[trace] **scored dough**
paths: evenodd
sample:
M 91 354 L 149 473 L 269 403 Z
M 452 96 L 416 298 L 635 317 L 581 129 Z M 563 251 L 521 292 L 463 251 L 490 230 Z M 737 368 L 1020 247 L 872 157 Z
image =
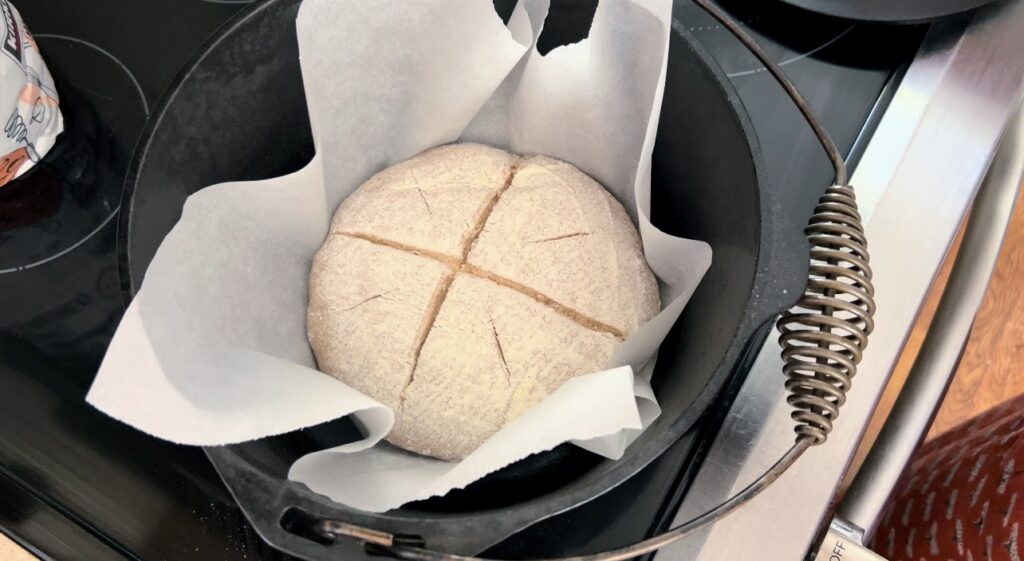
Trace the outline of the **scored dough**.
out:
M 397 405 L 400 393 L 412 373 L 412 356 L 408 351 L 413 345 L 435 287 L 448 272 L 448 267 L 439 262 L 343 235 L 331 235 L 315 255 L 310 280 L 310 301 L 308 315 L 308 336 L 321 370 L 340 379 L 356 389 L 390 406 Z
M 320 369 L 396 410 L 396 425 L 386 439 L 402 448 L 448 460 L 458 460 L 573 377 L 606 369 L 616 346 L 661 309 L 656 282 L 644 259 L 638 234 L 620 204 L 598 184 L 570 164 L 542 156 L 523 158 L 477 144 L 454 144 L 433 149 L 373 176 L 340 206 L 331 225 L 331 233 L 315 256 L 310 278 L 309 337 Z
M 648 269 L 637 233 L 623 207 L 599 184 L 570 164 L 543 156 L 527 158 L 518 169 L 509 189 L 500 198 L 468 258 L 472 265 L 526 285 L 598 321 L 631 333 L 650 318 L 650 311 L 660 309 L 658 288 L 653 275 L 636 273 Z
M 546 397 L 569 379 L 580 374 L 600 371 L 605 368 L 618 341 L 613 335 L 589 330 L 531 298 L 487 280 L 459 273 L 451 288 L 422 350 L 413 380 L 406 391 L 402 415 L 402 430 L 392 432 L 389 440 L 396 445 L 440 458 L 460 458 L 469 454 L 492 434 Z
M 427 151 L 411 159 L 388 168 L 372 177 L 342 203 L 332 223 L 331 231 L 357 232 L 452 256 L 458 256 L 465 242 L 464 236 L 471 230 L 480 209 L 506 181 L 517 158 L 503 151 L 480 145 L 457 145 L 444 146 Z

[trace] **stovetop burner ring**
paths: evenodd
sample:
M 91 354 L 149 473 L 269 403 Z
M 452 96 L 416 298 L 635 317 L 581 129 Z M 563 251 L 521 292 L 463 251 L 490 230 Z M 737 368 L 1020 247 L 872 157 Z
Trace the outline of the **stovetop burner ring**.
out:
M 149 115 L 150 107 L 140 83 L 125 63 L 107 49 L 81 38 L 53 33 L 37 33 L 35 37 L 55 79 L 65 120 L 65 129 L 52 150 L 31 170 L 10 184 L 0 188 L 0 255 L 0 275 L 11 274 L 41 266 L 67 255 L 101 232 L 119 212 L 123 177 L 137 136 Z
M 779 66 L 786 66 L 808 58 L 833 45 L 855 29 L 857 25 L 841 20 L 825 17 L 773 3 L 770 11 L 759 5 L 754 7 L 733 1 L 721 3 L 734 19 L 741 22 L 741 27 L 756 38 Z M 677 32 L 687 31 L 695 36 L 713 53 L 728 77 L 733 78 L 765 73 L 765 67 L 742 49 L 736 49 L 738 42 L 725 28 L 704 13 L 690 0 L 675 0 L 672 27 Z M 802 33 L 793 33 L 798 28 Z

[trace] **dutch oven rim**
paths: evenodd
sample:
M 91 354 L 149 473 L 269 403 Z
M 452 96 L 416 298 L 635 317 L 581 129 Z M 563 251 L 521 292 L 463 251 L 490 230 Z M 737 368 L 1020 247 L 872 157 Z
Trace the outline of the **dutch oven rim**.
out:
M 647 466 L 694 426 L 727 384 L 734 367 L 763 325 L 795 302 L 806 282 L 806 276 L 779 279 L 772 271 L 806 270 L 808 255 L 806 241 L 799 229 L 783 218 L 767 184 L 767 174 L 759 142 L 747 111 L 734 87 L 717 62 L 692 34 L 680 26 L 673 26 L 671 30 L 704 64 L 727 101 L 746 136 L 757 185 L 760 231 L 752 290 L 744 307 L 746 313 L 737 326 L 727 350 L 704 386 L 691 403 L 661 434 L 645 443 L 643 449 L 615 463 L 601 478 L 566 493 L 558 490 L 519 503 L 487 510 L 451 513 L 397 510 L 376 514 L 350 510 L 354 518 L 403 523 L 425 518 L 444 525 L 465 521 L 479 525 L 501 521 L 514 526 L 509 535 L 539 521 L 583 504 L 614 488 Z M 137 291 L 132 278 L 132 259 L 129 251 L 135 190 L 148 157 L 148 149 L 168 110 L 174 103 L 182 87 L 203 60 L 231 35 L 232 31 L 278 2 L 303 0 L 259 0 L 241 10 L 222 24 L 188 61 L 161 96 L 137 142 L 125 179 L 117 232 L 117 259 L 123 297 L 127 306 Z M 238 456 L 228 447 L 206 447 L 206 452 L 222 479 L 226 479 L 221 462 Z M 347 508 L 294 482 L 285 483 L 299 488 L 302 495 L 310 495 L 335 507 Z M 269 542 L 275 543 L 261 525 L 253 523 L 258 533 Z M 237 502 L 236 490 L 228 483 L 228 487 Z M 266 521 L 277 529 L 277 521 Z M 281 543 L 274 545 L 287 550 Z

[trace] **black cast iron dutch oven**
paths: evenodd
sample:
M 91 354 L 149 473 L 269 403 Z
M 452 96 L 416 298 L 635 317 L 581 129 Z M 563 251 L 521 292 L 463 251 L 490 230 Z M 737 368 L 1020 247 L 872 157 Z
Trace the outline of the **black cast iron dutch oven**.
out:
M 758 145 L 744 108 L 717 64 L 685 30 L 672 31 L 666 87 L 653 163 L 653 224 L 672 234 L 709 242 L 714 251 L 713 264 L 660 350 L 653 385 L 664 413 L 617 461 L 609 461 L 568 445 L 523 460 L 445 497 L 417 503 L 383 514 L 363 513 L 333 502 L 286 478 L 288 467 L 299 455 L 355 437 L 354 426 L 343 420 L 307 430 L 237 445 L 205 449 L 238 503 L 263 538 L 278 549 L 309 559 L 346 553 L 285 530 L 290 520 L 331 518 L 374 529 L 417 537 L 433 549 L 464 554 L 476 553 L 531 524 L 591 500 L 637 473 L 695 425 L 735 372 L 741 369 L 743 353 L 762 340 L 772 319 L 793 303 L 806 284 L 809 249 L 799 226 L 784 221 L 767 188 Z M 127 179 L 119 235 L 122 283 L 128 298 L 137 291 L 159 243 L 177 221 L 186 197 L 205 186 L 227 181 L 263 179 L 296 171 L 314 154 L 301 81 L 294 22 L 301 0 L 266 0 L 256 3 L 226 25 L 178 77 L 143 134 Z M 593 12 L 572 9 L 554 9 L 550 17 L 579 18 L 586 27 Z M 561 21 L 544 29 L 571 30 L 573 22 Z

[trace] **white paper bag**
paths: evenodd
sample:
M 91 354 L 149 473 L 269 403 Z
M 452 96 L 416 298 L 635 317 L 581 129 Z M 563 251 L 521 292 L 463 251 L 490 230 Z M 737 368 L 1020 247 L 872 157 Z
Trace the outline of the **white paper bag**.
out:
M 63 131 L 63 119 L 59 106 L 59 99 L 54 82 L 34 40 L 18 12 L 8 0 L 0 0 L 0 89 L 0 116 L 3 120 L 3 133 L 0 137 L 0 187 L 28 171 L 53 147 L 59 134 Z
M 302 70 L 317 154 L 307 167 L 295 174 L 266 181 L 220 184 L 189 197 L 181 219 L 157 251 L 141 290 L 122 321 L 87 399 L 108 414 L 155 436 L 185 444 L 221 445 L 274 435 L 351 415 L 366 437 L 360 441 L 307 455 L 294 463 L 288 476 L 337 501 L 374 513 L 460 488 L 510 463 L 568 441 L 613 459 L 660 413 L 648 381 L 657 349 L 711 262 L 710 248 L 704 243 L 668 236 L 649 224 L 650 168 L 668 49 L 670 0 L 601 1 L 588 39 L 541 55 L 532 48 L 548 8 L 543 0 L 517 6 L 507 26 L 497 17 L 490 0 L 469 0 L 440 4 L 432 1 L 304 0 L 297 21 Z M 544 154 L 569 161 L 601 182 L 622 202 L 639 226 L 648 263 L 659 278 L 664 310 L 618 348 L 608 370 L 574 378 L 533 409 L 515 420 L 461 462 L 451 463 L 412 454 L 380 442 L 393 425 L 393 411 L 318 371 L 306 338 L 307 279 L 311 261 L 340 202 L 375 172 L 434 146 L 455 141 L 479 141 L 523 154 Z

